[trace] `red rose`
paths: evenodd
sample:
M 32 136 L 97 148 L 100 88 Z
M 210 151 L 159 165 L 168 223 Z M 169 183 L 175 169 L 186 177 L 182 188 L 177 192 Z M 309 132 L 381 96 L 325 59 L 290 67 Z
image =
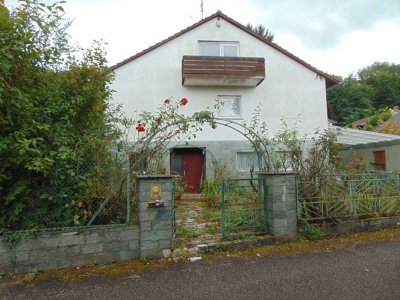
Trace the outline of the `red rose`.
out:
M 138 125 L 136 127 L 136 131 L 140 132 L 144 132 L 145 130 L 144 126 L 146 125 L 144 124 L 142 124 L 141 121 L 138 121 Z
M 180 102 L 182 106 L 185 106 L 188 102 L 187 98 L 182 98 Z
M 164 104 L 169 104 L 170 102 L 170 100 L 168 98 L 164 100 Z

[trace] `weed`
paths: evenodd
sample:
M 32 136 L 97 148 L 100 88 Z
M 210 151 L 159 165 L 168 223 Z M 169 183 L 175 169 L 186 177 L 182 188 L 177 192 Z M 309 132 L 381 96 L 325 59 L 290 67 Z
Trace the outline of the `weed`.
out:
M 215 179 L 211 180 L 203 180 L 201 184 L 201 194 L 203 199 L 209 207 L 217 208 L 221 207 L 220 195 L 221 193 L 221 184 L 219 179 Z
M 205 230 L 207 234 L 213 235 L 220 232 L 221 229 L 219 228 L 218 224 L 209 224 L 207 225 Z
M 181 238 L 185 239 L 196 238 L 200 236 L 200 232 L 197 231 L 193 229 L 182 226 L 178 226 L 180 227 L 177 227 L 177 231 L 176 235 Z
M 28 283 L 33 281 L 37 276 L 39 272 L 35 269 L 31 270 L 26 274 L 25 273 L 24 277 L 22 281 L 25 283 Z
M 208 208 L 210 209 L 204 209 L 206 210 L 202 211 L 201 216 L 200 214 L 201 221 L 210 222 L 220 222 L 221 220 L 222 213 L 220 209 L 212 208 Z
M 231 251 L 233 249 L 232 245 L 228 244 L 220 244 L 213 247 L 209 248 L 209 252 L 212 253 L 216 254 L 224 252 Z
M 324 236 L 320 229 L 317 227 L 313 226 L 309 226 L 308 229 L 307 236 L 306 238 L 311 241 L 314 241 L 320 239 Z

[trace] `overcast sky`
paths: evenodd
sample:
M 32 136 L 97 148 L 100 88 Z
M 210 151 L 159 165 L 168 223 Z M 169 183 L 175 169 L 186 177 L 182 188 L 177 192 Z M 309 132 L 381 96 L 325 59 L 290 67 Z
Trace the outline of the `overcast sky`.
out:
M 243 24 L 251 23 L 264 25 L 275 33 L 275 42 L 281 46 L 320 70 L 343 76 L 376 62 L 391 62 L 400 64 L 400 0 L 204 0 L 204 18 L 220 10 L 230 17 Z M 64 5 L 68 18 L 74 20 L 70 32 L 73 40 L 86 47 L 95 39 L 103 39 L 107 44 L 108 58 L 111 65 L 123 60 L 134 54 L 201 20 L 200 0 L 70 0 Z M 6 3 L 14 4 L 16 0 L 6 1 Z

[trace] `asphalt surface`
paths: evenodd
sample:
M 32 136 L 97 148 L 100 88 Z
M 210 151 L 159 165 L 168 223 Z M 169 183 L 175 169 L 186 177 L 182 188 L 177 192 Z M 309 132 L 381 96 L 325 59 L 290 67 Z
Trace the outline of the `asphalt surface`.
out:
M 262 256 L 249 259 L 229 258 L 191 263 L 176 263 L 162 269 L 142 272 L 128 276 L 108 278 L 89 278 L 77 281 L 65 282 L 51 279 L 29 286 L 17 286 L 0 289 L 1 299 L 400 299 L 400 240 L 390 240 L 382 242 L 373 242 L 357 247 L 322 253 L 307 253 L 296 256 Z

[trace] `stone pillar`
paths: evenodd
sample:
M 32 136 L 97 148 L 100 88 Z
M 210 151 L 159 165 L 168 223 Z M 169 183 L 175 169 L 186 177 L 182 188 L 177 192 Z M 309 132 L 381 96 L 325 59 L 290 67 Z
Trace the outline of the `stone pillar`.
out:
M 151 175 L 136 175 L 137 183 L 137 201 L 139 228 L 139 242 L 140 256 L 144 258 L 159 258 L 163 256 L 163 250 L 172 248 L 173 244 L 174 228 L 173 229 L 174 207 L 174 202 L 172 198 L 173 176 L 169 176 L 159 175 L 155 176 Z M 149 203 L 155 199 L 151 199 L 151 190 L 154 185 L 159 185 L 161 188 L 161 201 L 163 201 L 165 206 L 159 207 L 149 207 Z
M 296 178 L 295 173 L 269 172 L 259 172 L 258 177 L 266 180 L 267 192 L 266 199 L 267 203 L 266 207 L 267 211 L 267 223 L 270 233 L 274 235 L 276 241 L 286 241 L 295 240 L 297 237 L 297 213 L 296 205 L 297 207 Z

